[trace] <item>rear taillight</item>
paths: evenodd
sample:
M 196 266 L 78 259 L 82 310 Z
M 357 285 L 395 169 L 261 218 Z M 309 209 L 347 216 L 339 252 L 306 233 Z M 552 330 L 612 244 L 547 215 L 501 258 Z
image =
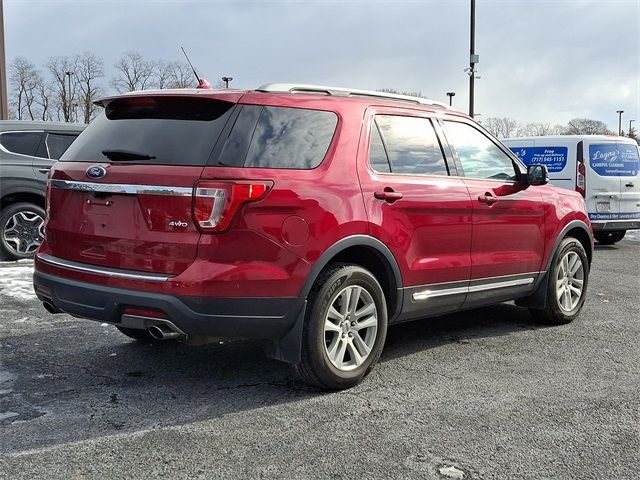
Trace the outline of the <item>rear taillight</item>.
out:
M 584 198 L 586 195 L 586 179 L 585 174 L 586 172 L 584 162 L 578 161 L 577 163 L 576 186 L 575 190 L 581 194 Z
M 193 213 L 195 222 L 199 229 L 204 232 L 219 232 L 224 231 L 230 227 L 238 211 L 244 204 L 257 201 L 265 197 L 273 185 L 272 181 L 199 181 L 195 187 L 195 192 Z

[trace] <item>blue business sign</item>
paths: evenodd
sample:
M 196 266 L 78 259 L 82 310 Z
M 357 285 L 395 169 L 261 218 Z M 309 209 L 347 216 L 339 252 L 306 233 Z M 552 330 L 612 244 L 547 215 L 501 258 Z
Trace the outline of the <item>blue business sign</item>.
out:
M 599 145 L 595 144 L 589 146 L 589 158 L 591 167 L 599 176 L 636 176 L 640 167 L 640 160 L 637 147 L 629 144 L 605 144 Z
M 525 165 L 536 164 L 541 164 L 546 165 L 548 170 L 550 173 L 562 171 L 567 164 L 568 152 L 568 147 L 509 147 L 515 154 Z

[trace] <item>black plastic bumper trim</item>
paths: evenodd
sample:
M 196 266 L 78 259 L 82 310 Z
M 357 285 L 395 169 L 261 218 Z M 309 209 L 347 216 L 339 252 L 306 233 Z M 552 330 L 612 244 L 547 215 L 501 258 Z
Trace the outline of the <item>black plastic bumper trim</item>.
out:
M 44 273 L 36 270 L 34 274 L 34 287 L 39 300 L 51 302 L 56 308 L 72 315 L 98 321 L 118 324 L 126 307 L 156 309 L 165 312 L 171 322 L 187 335 L 205 335 L 225 337 L 262 338 L 278 339 L 285 335 L 296 323 L 305 306 L 305 299 L 297 297 L 284 297 L 280 298 L 266 297 L 219 298 L 213 297 L 179 297 L 170 295 L 122 289 L 72 280 Z

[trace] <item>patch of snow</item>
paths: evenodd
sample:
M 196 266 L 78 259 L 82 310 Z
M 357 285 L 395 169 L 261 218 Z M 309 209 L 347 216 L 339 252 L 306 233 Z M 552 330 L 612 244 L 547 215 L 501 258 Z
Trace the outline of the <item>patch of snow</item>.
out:
M 8 411 L 6 412 L 0 412 L 0 421 L 18 416 L 19 416 L 19 413 L 15 412 Z
M 439 469 L 439 473 L 444 476 L 448 478 L 459 479 L 464 479 L 464 472 L 461 470 L 453 466 L 448 466 L 450 467 L 442 467 Z
M 626 240 L 630 240 L 640 242 L 640 230 L 628 230 L 624 238 Z
M 26 266 L 22 266 L 4 267 L 0 268 L 0 295 L 4 295 L 27 300 L 36 299 L 33 289 L 33 265 Z

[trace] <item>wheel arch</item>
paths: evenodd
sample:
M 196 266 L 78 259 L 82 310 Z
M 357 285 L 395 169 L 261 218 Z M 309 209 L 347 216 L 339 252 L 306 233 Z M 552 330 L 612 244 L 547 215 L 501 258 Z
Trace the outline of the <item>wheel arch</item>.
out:
M 396 260 L 392 253 L 386 245 L 376 238 L 366 235 L 354 235 L 340 240 L 327 249 L 314 264 L 298 296 L 307 297 L 318 277 L 327 266 L 333 263 L 349 263 L 359 265 L 372 272 L 381 285 L 386 297 L 390 321 L 399 314 L 402 304 L 402 278 L 400 269 Z
M 593 236 L 590 227 L 584 222 L 580 220 L 573 220 L 563 227 L 563 228 L 558 235 L 551 250 L 545 266 L 544 271 L 548 271 L 552 261 L 561 242 L 567 237 L 573 237 L 581 243 L 586 253 L 590 265 L 592 260 L 594 245 Z
M 581 243 L 586 252 L 589 265 L 591 265 L 594 247 L 593 238 L 589 225 L 580 220 L 574 220 L 565 225 L 557 236 L 543 270 L 544 273 L 540 275 L 536 283 L 535 290 L 530 296 L 516 300 L 516 305 L 537 309 L 544 309 L 546 306 L 546 294 L 549 278 L 549 271 L 553 260 L 560 245 L 565 238 L 570 237 L 574 238 Z
M 23 191 L 6 192 L 0 199 L 0 209 L 3 209 L 10 205 L 18 203 L 29 203 L 34 204 L 44 209 L 45 209 L 45 197 L 41 191 L 37 190 L 27 190 Z

